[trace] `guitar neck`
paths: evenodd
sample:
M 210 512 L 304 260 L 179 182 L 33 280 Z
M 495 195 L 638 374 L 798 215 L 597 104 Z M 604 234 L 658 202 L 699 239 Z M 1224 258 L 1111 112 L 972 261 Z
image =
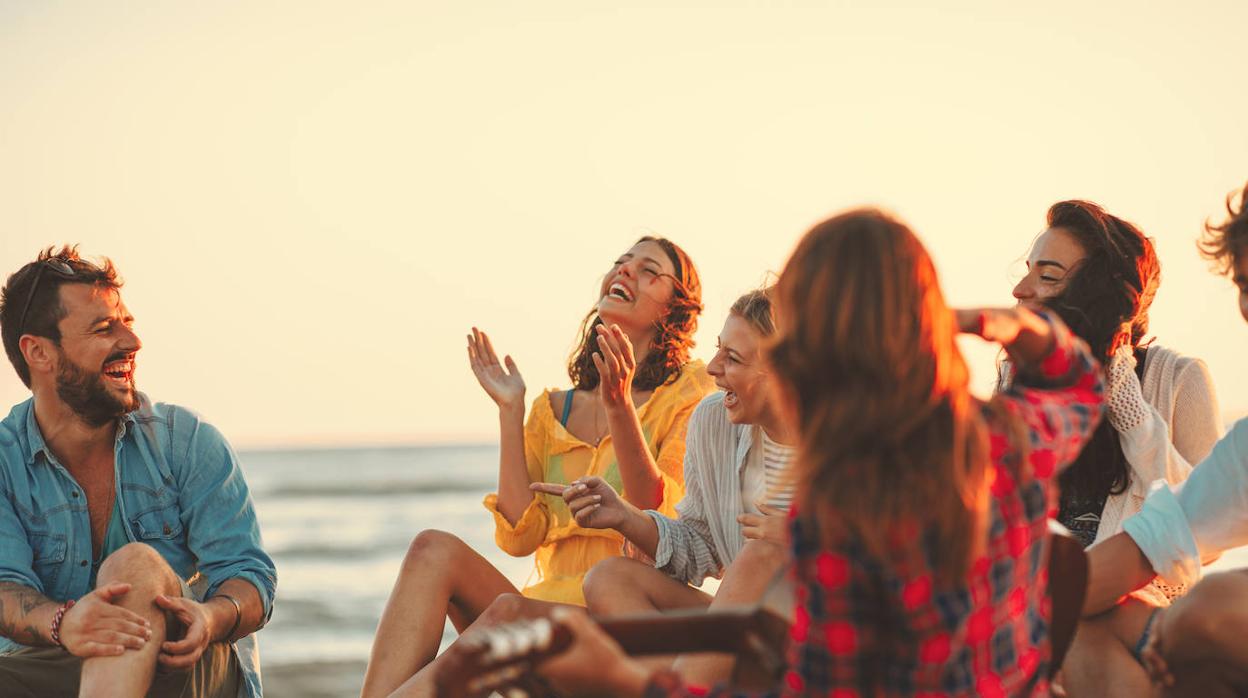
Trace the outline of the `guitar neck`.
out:
M 628 655 L 676 654 L 689 651 L 735 652 L 740 650 L 747 635 L 764 631 L 770 626 L 783 621 L 760 608 L 749 608 L 709 612 L 700 609 L 687 612 L 682 611 L 648 615 L 609 617 L 595 619 L 603 630 L 621 645 Z

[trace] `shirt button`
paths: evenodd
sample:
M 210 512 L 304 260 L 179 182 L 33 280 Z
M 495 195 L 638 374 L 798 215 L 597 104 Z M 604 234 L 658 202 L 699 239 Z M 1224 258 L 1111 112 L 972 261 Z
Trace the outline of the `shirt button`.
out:
M 171 534 L 171 529 L 169 525 L 165 524 L 163 527 L 163 534 L 167 536 Z
M 89 564 L 87 560 L 83 560 L 79 562 L 81 567 L 85 567 Z
M 79 497 L 79 493 L 77 491 L 74 491 L 70 493 L 72 498 L 77 498 Z

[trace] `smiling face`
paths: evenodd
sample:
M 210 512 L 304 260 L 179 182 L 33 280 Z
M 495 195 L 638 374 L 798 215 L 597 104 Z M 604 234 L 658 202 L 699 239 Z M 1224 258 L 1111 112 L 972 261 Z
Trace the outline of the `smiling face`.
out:
M 60 302 L 66 314 L 58 323 L 61 336 L 60 347 L 56 351 L 56 370 L 55 381 L 57 394 L 85 423 L 100 426 L 137 408 L 138 400 L 135 385 L 135 355 L 143 345 L 133 330 L 134 319 L 122 301 L 118 290 L 71 282 L 60 287 Z
M 621 255 L 604 278 L 597 307 L 599 316 L 608 324 L 618 324 L 626 331 L 645 331 L 664 319 L 674 292 L 675 266 L 665 251 L 656 241 L 641 241 Z
M 723 404 L 733 424 L 775 424 L 774 416 L 779 406 L 779 386 L 761 351 L 763 336 L 750 322 L 735 314 L 730 313 L 718 338 L 716 354 L 707 367 L 707 371 L 714 379 L 716 386 L 725 393 Z
M 1044 301 L 1060 294 L 1086 254 L 1084 249 L 1069 232 L 1061 228 L 1048 228 L 1037 238 L 1028 257 L 1027 264 L 1028 270 L 1026 276 L 1013 288 L 1013 294 L 1020 304 L 1034 310 L 1042 308 Z

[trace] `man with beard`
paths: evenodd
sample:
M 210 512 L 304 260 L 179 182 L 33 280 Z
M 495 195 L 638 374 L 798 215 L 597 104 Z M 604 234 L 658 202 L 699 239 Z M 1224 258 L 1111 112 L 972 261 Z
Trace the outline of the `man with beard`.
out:
M 75 247 L 50 248 L 9 277 L 0 297 L 0 333 L 7 356 L 34 397 L 14 407 L 0 425 L 0 692 L 7 696 L 260 696 L 260 682 L 253 633 L 269 619 L 276 581 L 274 563 L 262 549 L 253 506 L 234 452 L 217 430 L 184 408 L 150 401 L 134 388 L 135 356 L 142 346 L 120 293 L 121 283 L 110 260 L 98 265 L 79 257 Z

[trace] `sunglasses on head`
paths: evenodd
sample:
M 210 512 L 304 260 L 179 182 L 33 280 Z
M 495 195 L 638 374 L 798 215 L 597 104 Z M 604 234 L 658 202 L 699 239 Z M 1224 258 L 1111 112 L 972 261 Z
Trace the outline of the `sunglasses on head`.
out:
M 75 277 L 77 273 L 72 266 L 63 259 L 52 257 L 39 262 L 36 274 L 19 320 L 18 329 L 18 338 L 24 334 L 25 324 L 29 311 L 38 289 L 45 270 L 55 273 L 64 278 L 71 279 Z

